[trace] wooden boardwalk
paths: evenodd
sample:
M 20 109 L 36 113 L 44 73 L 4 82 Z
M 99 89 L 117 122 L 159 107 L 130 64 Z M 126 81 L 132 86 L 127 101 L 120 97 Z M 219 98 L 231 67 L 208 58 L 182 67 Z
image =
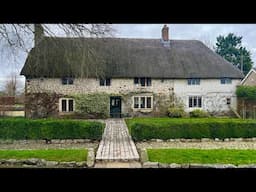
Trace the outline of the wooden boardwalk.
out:
M 138 161 L 139 159 L 139 155 L 137 151 L 136 147 L 129 134 L 128 129 L 123 119 L 110 119 L 106 120 L 106 128 L 105 128 L 103 136 L 98 148 L 96 156 L 96 161 Z

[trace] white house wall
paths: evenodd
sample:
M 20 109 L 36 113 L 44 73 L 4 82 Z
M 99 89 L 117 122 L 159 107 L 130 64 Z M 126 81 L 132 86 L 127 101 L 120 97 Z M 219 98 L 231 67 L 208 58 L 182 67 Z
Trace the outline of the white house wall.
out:
M 220 79 L 201 79 L 200 81 L 200 85 L 189 85 L 187 84 L 187 80 L 175 80 L 174 87 L 174 91 L 176 95 L 182 99 L 185 105 L 185 108 L 187 112 L 188 112 L 195 109 L 196 108 L 189 108 L 189 96 L 202 96 L 202 109 L 212 112 L 216 112 L 227 111 L 229 110 L 229 107 L 226 102 L 226 98 L 231 98 L 231 104 L 230 106 L 235 109 L 236 109 L 236 101 L 237 103 L 236 97 L 235 90 L 236 92 L 236 87 L 240 82 L 240 80 L 235 80 L 233 79 L 231 84 L 222 84 L 220 83 Z

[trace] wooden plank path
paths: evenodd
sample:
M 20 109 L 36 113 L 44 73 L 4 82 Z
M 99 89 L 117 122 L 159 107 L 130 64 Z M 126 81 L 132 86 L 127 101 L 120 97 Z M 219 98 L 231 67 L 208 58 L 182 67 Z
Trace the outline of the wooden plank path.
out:
M 106 122 L 106 127 L 103 134 L 102 139 L 99 145 L 96 156 L 96 161 L 138 161 L 139 159 L 139 155 L 137 151 L 136 147 L 129 134 L 128 129 L 124 121 L 124 119 L 107 119 Z

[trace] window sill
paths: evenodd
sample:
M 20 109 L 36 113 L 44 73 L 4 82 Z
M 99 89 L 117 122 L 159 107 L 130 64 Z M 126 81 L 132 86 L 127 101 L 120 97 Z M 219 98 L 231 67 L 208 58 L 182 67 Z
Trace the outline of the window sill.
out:
M 134 108 L 133 110 L 136 112 L 149 113 L 153 111 L 153 109 L 152 108 L 148 109 L 138 109 Z

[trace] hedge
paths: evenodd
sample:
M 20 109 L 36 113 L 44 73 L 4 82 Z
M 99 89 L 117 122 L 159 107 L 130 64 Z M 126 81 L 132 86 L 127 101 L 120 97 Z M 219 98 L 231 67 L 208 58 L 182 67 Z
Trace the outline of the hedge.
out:
M 251 100 L 256 100 L 256 87 L 254 86 L 238 86 L 236 90 L 237 97 Z
M 200 119 L 184 119 L 150 118 L 139 118 L 135 119 L 127 119 L 126 121 L 130 130 L 130 132 L 134 140 L 138 141 L 142 140 L 155 139 L 164 139 L 162 140 L 181 138 L 189 139 L 196 138 L 194 139 L 207 138 L 217 138 L 221 139 L 228 138 L 245 138 L 256 137 L 256 121 L 254 120 L 223 119 L 206 118 Z
M 99 122 L 89 121 L 68 120 L 46 119 L 35 120 L 20 118 L 2 118 L 0 121 L 0 139 L 13 139 L 17 140 L 30 139 L 36 139 L 34 140 L 41 139 L 93 139 L 97 140 L 101 139 L 104 127 L 104 124 Z

